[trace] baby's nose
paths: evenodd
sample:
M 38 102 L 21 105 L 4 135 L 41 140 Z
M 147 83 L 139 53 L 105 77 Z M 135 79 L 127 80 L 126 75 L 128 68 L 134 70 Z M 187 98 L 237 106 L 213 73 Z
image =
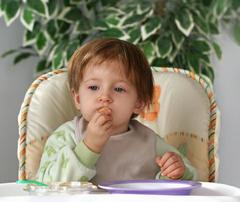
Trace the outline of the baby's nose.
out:
M 106 103 L 112 103 L 112 99 L 108 96 L 100 96 L 98 99 L 99 102 Z

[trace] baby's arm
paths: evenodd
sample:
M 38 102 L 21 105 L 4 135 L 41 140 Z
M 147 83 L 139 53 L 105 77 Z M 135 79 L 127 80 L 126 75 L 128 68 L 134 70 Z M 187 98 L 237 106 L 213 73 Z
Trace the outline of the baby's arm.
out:
M 107 107 L 103 107 L 99 109 L 99 110 L 95 112 L 93 116 L 89 122 L 86 130 L 84 139 L 83 141 L 86 146 L 92 151 L 98 153 L 100 153 L 108 140 L 111 134 L 112 123 L 112 119 L 111 110 Z
M 157 153 L 160 155 L 156 157 L 156 162 L 159 166 L 160 168 L 160 172 L 158 173 L 156 178 L 166 179 L 167 178 L 174 179 L 195 180 L 197 179 L 197 174 L 196 170 L 191 164 L 188 159 L 181 154 L 176 148 L 166 143 L 162 138 L 158 137 L 157 140 Z
M 92 152 L 87 149 L 83 142 L 81 142 L 76 145 L 76 142 L 72 139 L 73 135 L 70 133 L 74 133 L 74 130 L 68 128 L 64 130 L 62 126 L 61 128 L 57 130 L 49 137 L 45 146 L 40 165 L 37 175 L 37 180 L 45 182 L 64 181 L 88 181 L 94 177 L 96 173 L 94 166 L 96 162 L 99 157 L 99 155 Z

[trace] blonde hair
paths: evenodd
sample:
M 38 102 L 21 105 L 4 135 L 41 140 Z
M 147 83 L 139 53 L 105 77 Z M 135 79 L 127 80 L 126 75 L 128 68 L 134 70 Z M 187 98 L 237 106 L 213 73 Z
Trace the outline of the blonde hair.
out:
M 122 63 L 125 69 L 124 70 L 127 78 L 136 88 L 139 100 L 145 104 L 145 105 L 149 105 L 151 103 L 153 96 L 153 78 L 152 74 L 151 69 L 147 60 L 142 51 L 136 46 L 128 42 L 117 39 L 111 38 L 106 38 L 104 39 L 97 39 L 89 42 L 84 45 L 76 50 L 72 56 L 68 64 L 68 77 L 70 89 L 77 92 L 83 77 L 84 72 L 90 62 L 95 61 L 100 64 L 104 61 L 108 60 L 113 61 L 117 61 Z

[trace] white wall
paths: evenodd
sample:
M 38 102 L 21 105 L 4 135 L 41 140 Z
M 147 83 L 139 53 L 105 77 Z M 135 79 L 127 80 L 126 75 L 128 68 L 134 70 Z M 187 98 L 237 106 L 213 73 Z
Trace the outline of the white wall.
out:
M 214 66 L 216 74 L 216 78 L 214 88 L 215 88 L 217 100 L 222 114 L 222 127 L 219 145 L 220 163 L 220 171 L 219 180 L 220 182 L 240 187 L 240 162 L 239 158 L 240 152 L 240 136 L 239 131 L 240 121 L 240 107 L 239 103 L 240 99 L 240 81 L 238 78 L 240 74 L 240 47 L 235 44 L 228 34 L 224 33 L 218 39 L 223 48 L 223 56 L 222 61 L 214 60 Z M 33 78 L 35 63 L 34 59 L 21 63 L 14 67 L 11 62 L 12 57 L 6 59 L 0 59 L 0 163 L 0 182 L 16 181 L 17 177 L 17 168 L 18 164 L 16 159 L 18 133 L 17 128 L 17 115 L 24 95 Z M 2 19 L 0 19 L 0 54 L 4 51 L 11 48 L 18 47 L 21 43 L 23 30 L 19 22 L 15 23 L 7 29 Z
M 226 183 L 240 187 L 240 122 L 240 78 L 240 46 L 237 45 L 233 39 L 230 34 L 225 31 L 222 35 L 218 36 L 217 38 L 222 48 L 223 52 L 223 56 L 221 61 L 214 59 L 215 77 L 216 77 L 214 85 L 216 97 L 222 116 L 221 134 L 219 138 L 220 169 L 220 173 L 219 178 L 220 182 Z
M 12 58 L 0 59 L 0 182 L 16 181 L 17 177 L 17 169 L 18 165 L 17 158 L 17 140 L 18 136 L 17 121 L 17 117 L 24 94 L 33 79 L 33 74 L 34 60 L 28 61 L 15 66 L 12 65 Z M 21 25 L 18 21 L 8 28 L 6 28 L 5 24 L 2 18 L 0 20 L 0 55 L 5 51 L 9 49 L 18 47 L 22 41 L 22 34 L 23 30 Z

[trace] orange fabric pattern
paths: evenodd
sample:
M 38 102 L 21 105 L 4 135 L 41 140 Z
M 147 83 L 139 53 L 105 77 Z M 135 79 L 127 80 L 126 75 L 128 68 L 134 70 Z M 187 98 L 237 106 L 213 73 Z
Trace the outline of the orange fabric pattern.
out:
M 154 92 L 153 101 L 151 105 L 149 110 L 147 109 L 140 114 L 140 117 L 148 121 L 155 121 L 157 118 L 160 112 L 160 98 L 161 90 L 160 85 L 156 85 L 155 87 L 154 85 Z

